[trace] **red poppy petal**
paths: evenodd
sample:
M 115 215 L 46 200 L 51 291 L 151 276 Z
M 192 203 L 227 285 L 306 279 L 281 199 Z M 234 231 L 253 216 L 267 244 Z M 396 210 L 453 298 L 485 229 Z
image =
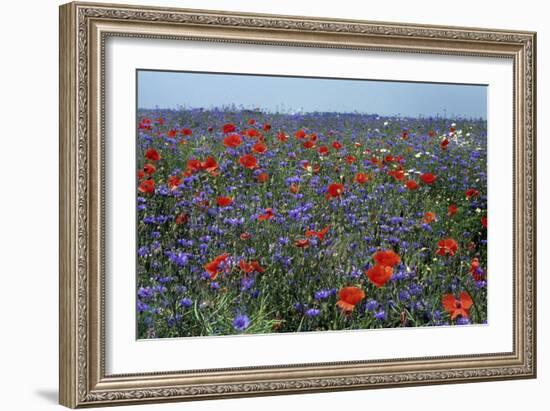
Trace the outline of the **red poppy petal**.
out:
M 469 310 L 473 304 L 473 301 L 471 297 L 467 292 L 463 291 L 460 295 L 460 301 L 465 310 Z

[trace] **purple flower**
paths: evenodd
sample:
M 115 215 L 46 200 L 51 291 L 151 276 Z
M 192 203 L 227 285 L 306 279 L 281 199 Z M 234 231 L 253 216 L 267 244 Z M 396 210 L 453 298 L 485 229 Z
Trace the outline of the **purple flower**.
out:
M 179 303 L 183 308 L 188 308 L 192 306 L 193 305 L 193 301 L 189 298 L 187 297 L 185 297 L 181 299 Z
M 141 313 L 147 311 L 149 308 L 149 306 L 145 303 L 141 301 L 138 300 L 137 305 L 137 309 L 139 313 Z
M 310 308 L 305 311 L 305 315 L 308 317 L 312 318 L 318 316 L 320 313 L 320 309 L 314 308 Z
M 154 291 L 152 288 L 148 287 L 140 287 L 137 292 L 138 297 L 145 299 L 152 298 L 154 295 Z
M 366 303 L 365 307 L 366 311 L 374 311 L 378 306 L 379 305 L 377 301 L 373 299 L 369 299 Z
M 235 317 L 233 321 L 233 325 L 234 329 L 241 332 L 248 328 L 250 324 L 250 321 L 247 315 L 241 314 Z
M 382 321 L 386 320 L 387 316 L 385 310 L 383 309 L 377 310 L 379 311 L 374 312 L 374 316 L 377 320 Z
M 327 289 L 323 289 L 314 293 L 314 298 L 317 300 L 321 300 L 325 299 L 329 297 L 333 294 L 332 291 L 332 290 Z

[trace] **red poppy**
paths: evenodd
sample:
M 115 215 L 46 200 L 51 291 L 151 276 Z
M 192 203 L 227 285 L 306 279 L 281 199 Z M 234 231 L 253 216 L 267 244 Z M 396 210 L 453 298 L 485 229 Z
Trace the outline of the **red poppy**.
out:
M 244 154 L 246 155 L 241 156 L 239 160 L 239 163 L 244 167 L 248 169 L 253 169 L 258 168 L 258 166 L 257 159 L 253 156 L 249 154 Z
M 218 167 L 218 165 L 216 161 L 213 157 L 210 156 L 205 159 L 205 161 L 200 163 L 200 168 L 212 174 L 214 174 Z
M 211 280 L 215 280 L 221 271 L 221 269 L 220 265 L 225 262 L 230 255 L 229 253 L 225 253 L 216 257 L 210 262 L 205 265 L 204 266 L 205 271 L 209 273 Z
M 476 281 L 480 281 L 482 278 L 482 271 L 480 268 L 480 263 L 478 258 L 473 258 L 471 262 L 471 265 L 469 271 L 472 275 Z
M 338 197 L 342 195 L 345 189 L 343 184 L 337 183 L 332 183 L 328 186 L 327 190 L 326 195 L 325 195 L 327 199 L 334 198 Z
M 345 159 L 346 163 L 351 165 L 352 164 L 356 161 L 356 157 L 352 155 L 347 155 Z
M 340 150 L 343 146 L 339 141 L 335 141 L 332 143 L 332 147 L 337 150 Z
M 405 176 L 404 170 L 400 169 L 396 169 L 398 170 L 392 170 L 388 172 L 389 175 L 393 177 L 398 181 L 400 181 L 404 180 Z
M 315 147 L 315 145 L 314 141 L 308 140 L 303 143 L 303 147 L 307 149 L 310 149 Z
M 231 197 L 221 196 L 222 197 L 217 197 L 216 202 L 216 204 L 220 207 L 226 207 L 232 204 L 233 203 L 233 199 Z
M 142 119 L 141 119 L 138 128 L 144 130 L 152 130 L 151 121 L 149 118 L 144 118 Z
M 294 242 L 294 245 L 299 248 L 305 248 L 309 247 L 310 244 L 309 239 L 299 239 Z
M 481 223 L 484 228 L 487 229 L 488 222 L 487 220 L 487 216 L 483 216 L 481 219 Z
M 167 132 L 167 137 L 171 138 L 175 138 L 177 135 L 178 131 L 176 129 L 172 129 Z
M 429 185 L 434 183 L 436 181 L 437 177 L 431 173 L 425 173 L 421 175 L 420 178 L 424 183 Z
M 293 194 L 297 194 L 299 191 L 299 185 L 298 185 L 294 183 L 293 182 L 290 186 L 290 190 Z
M 357 173 L 354 178 L 354 180 L 356 183 L 363 184 L 367 183 L 369 181 L 369 177 L 367 174 L 363 173 Z
M 369 279 L 375 286 L 379 288 L 385 285 L 386 283 L 391 277 L 393 273 L 393 269 L 390 265 L 376 264 L 374 266 L 367 270 L 366 274 Z
M 263 183 L 269 180 L 269 175 L 266 173 L 264 172 L 257 175 L 256 178 L 258 182 Z
M 301 139 L 305 137 L 306 136 L 306 132 L 302 129 L 300 129 L 295 133 L 295 137 L 299 139 Z
M 253 125 L 257 122 L 256 121 L 255 119 L 249 119 L 247 123 L 249 124 L 247 125 Z
M 435 213 L 431 212 L 426 212 L 424 215 L 423 219 L 423 223 L 428 224 L 434 221 L 435 221 L 436 217 Z
M 252 150 L 254 152 L 261 154 L 265 153 L 267 150 L 267 148 L 264 143 L 258 142 L 253 145 Z
M 458 243 L 452 238 L 446 238 L 448 239 L 443 239 L 438 242 L 438 249 L 436 252 L 437 255 L 445 256 L 446 255 L 454 256 L 458 249 Z
M 312 133 L 309 138 L 310 140 L 315 142 L 316 140 L 317 142 L 318 137 L 316 133 Z
M 460 298 L 458 299 L 452 294 L 443 295 L 442 300 L 442 304 L 444 308 L 451 316 L 451 320 L 453 320 L 460 316 L 464 318 L 469 318 L 469 311 L 473 304 L 473 300 L 467 292 L 463 291 L 460 295 Z
M 252 261 L 249 263 L 244 260 L 240 260 L 239 265 L 240 269 L 245 273 L 248 274 L 255 271 L 255 272 L 262 273 L 266 270 L 265 269 L 261 267 L 259 263 L 256 261 Z
M 321 156 L 324 156 L 329 154 L 329 150 L 328 147 L 324 146 L 320 146 L 322 147 L 319 147 L 318 152 Z
M 456 204 L 452 204 L 448 206 L 448 216 L 453 216 L 457 213 L 458 209 L 458 208 Z
M 359 302 L 365 298 L 365 292 L 358 287 L 352 286 L 348 286 L 350 287 L 345 287 L 339 290 L 338 295 L 339 299 L 336 304 L 343 312 L 347 313 L 351 313 Z
M 185 136 L 191 136 L 193 133 L 191 129 L 189 128 L 184 128 L 181 130 L 181 134 Z
M 241 233 L 240 238 L 241 240 L 245 241 L 251 238 L 251 234 L 247 232 L 243 232 L 245 233 Z
M 403 131 L 402 134 L 402 139 L 407 140 L 409 138 L 409 134 L 408 131 Z
M 401 260 L 399 255 L 392 250 L 381 250 L 376 252 L 373 256 L 373 260 L 377 263 L 383 265 L 392 267 L 399 264 Z
M 236 131 L 236 127 L 235 125 L 231 123 L 226 123 L 228 124 L 224 124 L 222 128 L 223 133 L 228 134 Z
M 393 162 L 394 161 L 394 157 L 391 155 L 389 155 L 384 158 L 384 162 L 389 163 Z
M 419 186 L 417 182 L 413 180 L 408 180 L 405 184 L 406 188 L 412 191 L 415 190 L 417 190 Z
M 186 171 L 187 175 L 188 173 L 189 175 L 199 171 L 202 169 L 200 160 L 194 159 L 189 159 L 187 162 Z
M 258 130 L 254 129 L 248 129 L 246 132 L 247 136 L 251 138 L 261 137 L 261 133 Z
M 476 197 L 479 195 L 479 191 L 475 189 L 471 188 L 470 188 L 466 190 L 465 195 L 466 193 L 466 198 L 469 200 L 474 197 Z
M 180 213 L 176 218 L 175 220 L 176 224 L 180 225 L 185 224 L 188 222 L 189 216 L 187 213 Z
M 241 145 L 242 141 L 241 137 L 237 134 L 231 134 L 223 139 L 223 145 L 227 147 L 235 148 Z
M 267 123 L 264 123 L 263 125 L 263 129 L 264 131 L 268 131 L 271 130 L 271 124 Z
M 428 132 L 428 136 L 430 137 L 434 137 L 435 135 L 435 131 L 431 130 L 429 131 Z
M 146 158 L 152 161 L 157 161 L 161 159 L 160 155 L 157 150 L 153 148 L 148 148 L 150 149 L 146 150 L 145 155 Z
M 284 142 L 288 140 L 288 137 L 284 132 L 280 131 L 277 135 L 277 139 L 282 142 Z
M 446 150 L 448 145 L 449 145 L 450 141 L 446 138 L 444 138 L 440 143 L 440 147 L 442 150 Z
M 158 123 L 156 124 L 163 125 L 164 125 L 165 121 L 164 118 L 160 117 L 155 120 Z
M 305 235 L 307 237 L 316 237 L 320 240 L 318 241 L 323 241 L 325 236 L 328 233 L 329 227 L 330 226 L 326 226 L 326 227 L 319 231 L 310 230 L 306 230 Z
M 258 216 L 258 220 L 261 221 L 269 220 L 273 218 L 275 214 L 271 208 L 267 208 L 264 213 Z
M 182 180 L 180 177 L 176 176 L 170 176 L 167 181 L 167 183 L 169 187 L 171 190 L 175 190 L 182 182 Z
M 146 173 L 150 175 L 154 174 L 156 170 L 156 167 L 152 164 L 148 163 L 144 165 L 143 170 Z
M 214 128 L 211 126 L 210 125 L 207 129 L 207 131 L 211 133 L 212 131 L 213 133 Z
M 155 184 L 154 180 L 150 179 L 142 181 L 138 187 L 138 190 L 143 193 L 148 193 L 146 194 L 154 193 L 155 188 Z
M 379 163 L 379 159 L 375 156 L 371 156 L 370 162 L 374 165 Z
M 137 175 L 138 179 L 142 180 L 145 176 L 145 171 L 142 169 L 137 171 Z

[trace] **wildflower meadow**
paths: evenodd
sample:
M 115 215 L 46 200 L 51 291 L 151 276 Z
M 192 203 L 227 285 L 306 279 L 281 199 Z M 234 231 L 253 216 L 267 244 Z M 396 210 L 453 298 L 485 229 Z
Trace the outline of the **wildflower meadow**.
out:
M 333 112 L 283 113 L 229 107 L 206 109 L 139 109 L 137 115 L 137 180 L 136 184 L 137 264 L 137 338 L 208 336 L 254 333 L 272 333 L 477 324 L 487 322 L 487 149 L 486 120 L 461 118 L 386 116 Z

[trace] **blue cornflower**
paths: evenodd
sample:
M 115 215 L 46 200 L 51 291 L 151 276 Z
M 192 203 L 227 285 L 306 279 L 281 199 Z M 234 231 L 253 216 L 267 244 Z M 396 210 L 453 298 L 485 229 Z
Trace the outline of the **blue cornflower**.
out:
M 400 301 L 407 301 L 411 298 L 410 293 L 406 290 L 400 290 L 398 296 Z
M 146 299 L 146 298 L 150 298 L 154 296 L 154 292 L 152 288 L 150 287 L 140 287 L 137 292 L 138 297 Z
M 471 322 L 469 318 L 466 318 L 461 316 L 457 318 L 456 323 L 458 325 L 466 325 L 471 324 Z
M 249 289 L 253 286 L 254 282 L 254 277 L 250 276 L 243 276 L 241 280 L 241 290 L 244 291 L 248 290 Z
M 315 308 L 311 308 L 307 310 L 306 309 L 305 314 L 306 316 L 312 318 L 318 316 L 320 313 L 320 309 Z
M 332 290 L 327 289 L 323 289 L 314 293 L 314 297 L 316 300 L 320 300 L 325 299 L 331 296 L 332 294 Z
M 147 256 L 149 253 L 149 248 L 146 246 L 142 246 L 137 250 L 138 256 L 143 257 Z
M 193 302 L 191 298 L 185 297 L 181 299 L 179 303 L 181 307 L 187 308 L 191 307 L 193 304 Z
M 250 323 L 248 316 L 244 314 L 240 314 L 235 317 L 233 321 L 233 326 L 235 330 L 239 331 L 243 331 L 247 328 L 249 327 Z
M 387 319 L 387 315 L 384 309 L 381 308 L 381 309 L 377 311 L 374 313 L 374 317 L 378 320 L 383 321 Z
M 366 311 L 374 311 L 378 306 L 379 305 L 377 301 L 373 299 L 369 299 L 366 303 L 365 307 L 366 309 Z
M 149 306 L 145 303 L 141 301 L 138 300 L 137 305 L 137 309 L 139 313 L 141 313 L 147 311 L 149 308 Z

